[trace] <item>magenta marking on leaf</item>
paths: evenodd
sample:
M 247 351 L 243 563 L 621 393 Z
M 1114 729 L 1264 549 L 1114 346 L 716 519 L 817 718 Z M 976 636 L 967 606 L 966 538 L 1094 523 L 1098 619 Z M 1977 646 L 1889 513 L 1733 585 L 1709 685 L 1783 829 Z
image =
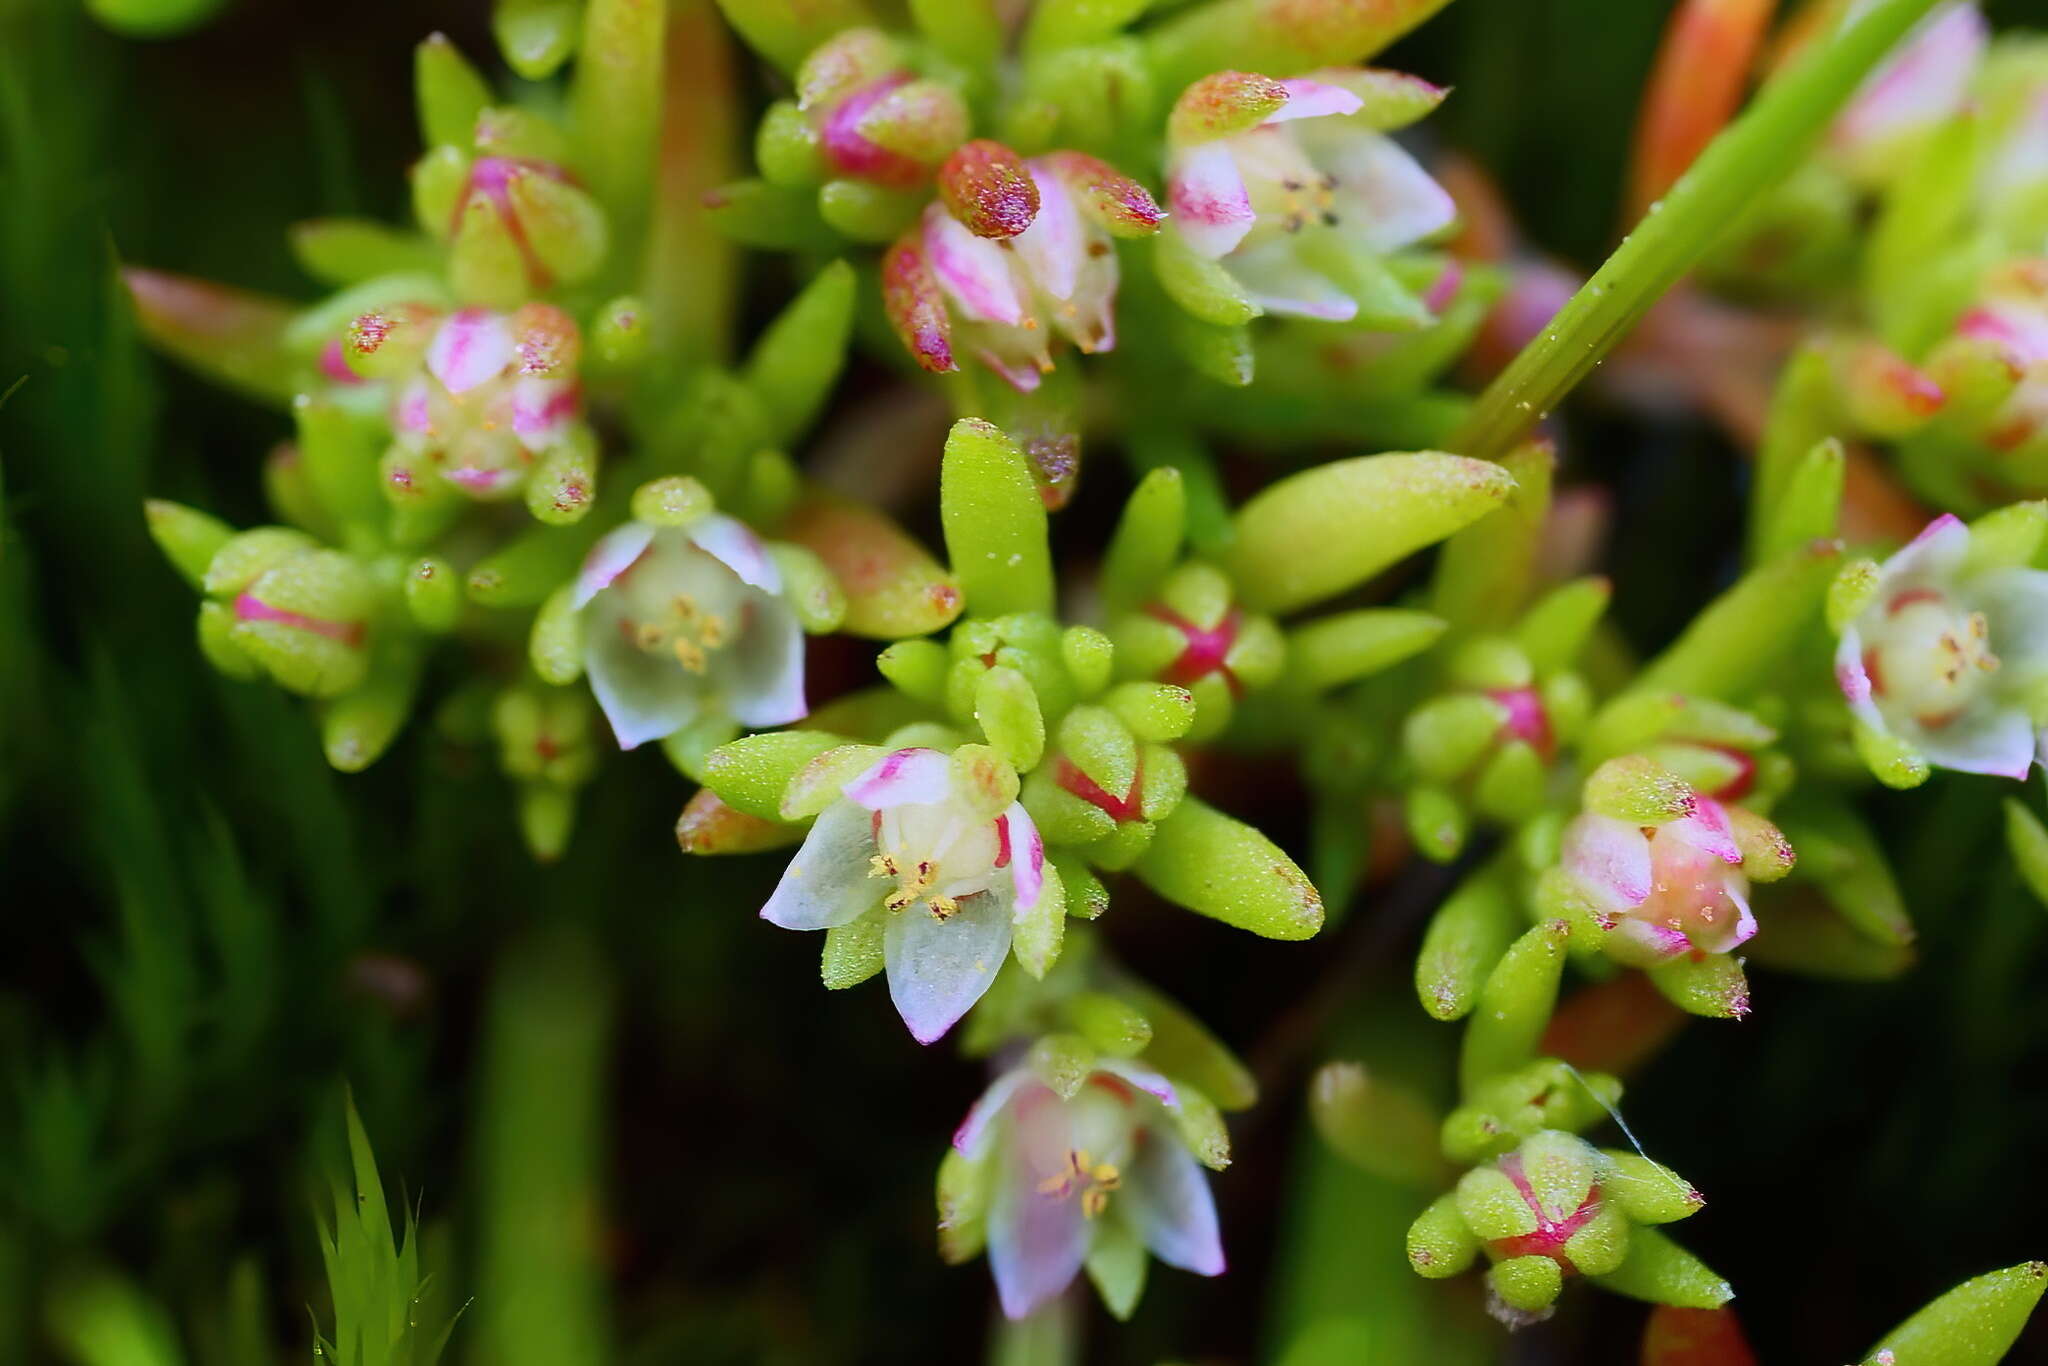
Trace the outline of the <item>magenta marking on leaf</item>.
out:
M 361 646 L 366 629 L 363 622 L 339 622 L 270 606 L 246 591 L 236 597 L 234 604 L 234 613 L 238 621 L 260 621 L 284 625 L 332 639 L 352 647 Z

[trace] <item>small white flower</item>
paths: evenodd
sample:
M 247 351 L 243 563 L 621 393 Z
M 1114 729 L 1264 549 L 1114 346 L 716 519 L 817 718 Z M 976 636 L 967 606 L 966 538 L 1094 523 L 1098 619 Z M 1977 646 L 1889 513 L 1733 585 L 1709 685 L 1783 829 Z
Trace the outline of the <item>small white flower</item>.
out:
M 1169 231 L 1177 231 L 1196 253 L 1221 262 L 1252 300 L 1271 313 L 1345 322 L 1356 316 L 1360 305 L 1329 266 L 1328 251 L 1382 255 L 1430 237 L 1453 222 L 1457 212 L 1448 194 L 1393 139 L 1348 117 L 1365 107 L 1362 98 L 1341 86 L 1307 78 L 1279 81 L 1239 72 L 1221 72 L 1190 85 L 1175 108 L 1168 176 Z
M 781 575 L 765 547 L 743 523 L 713 513 L 679 529 L 632 521 L 607 534 L 590 550 L 577 581 L 573 602 L 584 614 L 585 666 L 593 692 L 624 749 L 667 736 L 706 715 L 722 715 L 751 728 L 785 724 L 805 716 L 802 633 L 794 612 L 783 598 Z
M 895 750 L 845 786 L 841 797 L 821 813 L 761 914 L 784 929 L 819 930 L 843 926 L 879 909 L 887 916 L 883 953 L 892 1001 L 916 1040 L 928 1044 L 943 1035 L 988 990 L 1010 949 L 1014 926 L 1038 906 L 1047 875 L 1044 845 L 1030 817 L 1018 802 L 990 817 L 960 788 L 950 757 L 927 748 Z
M 1836 677 L 1853 713 L 1870 728 L 1906 740 L 1937 767 L 2024 779 L 2040 748 L 2040 725 L 2026 704 L 2026 694 L 2037 691 L 2048 663 L 2048 572 L 2015 566 L 1977 566 L 1971 562 L 1971 528 L 1950 514 L 1938 518 L 1882 566 L 1877 590 L 1866 608 L 1843 629 L 1835 656 Z
M 1105 1060 L 1070 1099 L 1063 1099 L 1026 1067 L 1004 1073 L 977 1101 L 954 1137 L 954 1147 L 971 1162 L 994 1163 L 987 1216 L 987 1253 L 1004 1313 L 1021 1319 L 1062 1292 L 1080 1270 L 1104 1228 L 1121 1223 L 1162 1262 L 1208 1277 L 1226 1269 L 1216 1211 L 1205 1173 L 1182 1139 L 1173 1117 L 1181 1101 L 1168 1079 L 1136 1063 Z

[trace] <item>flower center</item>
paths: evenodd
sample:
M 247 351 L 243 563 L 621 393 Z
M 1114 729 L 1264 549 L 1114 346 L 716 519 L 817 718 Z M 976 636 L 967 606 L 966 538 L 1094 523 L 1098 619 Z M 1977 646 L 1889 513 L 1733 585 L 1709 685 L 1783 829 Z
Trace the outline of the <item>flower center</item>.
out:
M 952 803 L 901 805 L 873 813 L 873 837 L 878 852 L 870 859 L 869 876 L 895 881 L 883 903 L 892 913 L 921 904 L 936 919 L 945 920 L 959 911 L 959 900 L 989 890 L 997 871 L 1010 861 L 1004 822 L 976 820 Z
M 708 673 L 721 654 L 745 632 L 752 607 L 745 586 L 724 564 L 692 545 L 679 556 L 654 566 L 646 555 L 613 582 L 620 599 L 619 629 L 633 645 L 649 654 L 674 660 L 687 673 L 702 676 Z
M 1296 139 L 1283 129 L 1261 128 L 1243 136 L 1234 151 L 1259 228 L 1273 228 L 1293 235 L 1313 226 L 1335 226 L 1339 221 L 1334 209 L 1338 178 L 1315 167 Z
M 1243 614 L 1233 607 L 1215 628 L 1204 628 L 1164 605 L 1154 604 L 1146 609 L 1147 614 L 1175 628 L 1186 642 L 1182 653 L 1160 675 L 1160 681 L 1187 686 L 1213 673 L 1220 675 L 1234 697 L 1243 697 L 1243 687 L 1227 663 L 1230 652 L 1236 643 Z
M 1107 1208 L 1111 1194 L 1122 1186 L 1119 1166 L 1110 1162 L 1095 1162 L 1086 1149 L 1068 1149 L 1066 1168 L 1042 1180 L 1037 1188 L 1040 1193 L 1059 1199 L 1067 1199 L 1079 1192 L 1083 1213 L 1090 1218 L 1099 1217 Z
M 1711 936 L 1712 929 L 1738 919 L 1740 913 L 1731 896 L 1728 882 L 1729 866 L 1706 850 L 1702 850 L 1669 828 L 1657 830 L 1651 837 L 1652 883 L 1650 894 L 1632 915 L 1674 935 L 1674 947 L 1689 947 L 1693 940 Z
M 731 640 L 731 625 L 723 614 L 705 609 L 690 594 L 682 593 L 672 597 L 665 613 L 659 617 L 638 620 L 631 625 L 633 642 L 647 653 L 672 656 L 687 672 L 701 675 L 707 671 L 711 656 Z
M 1552 1218 L 1537 1195 L 1524 1170 L 1520 1154 L 1513 1154 L 1501 1160 L 1499 1168 L 1509 1178 L 1536 1219 L 1536 1228 L 1528 1233 L 1491 1241 L 1489 1248 L 1501 1260 L 1528 1255 L 1544 1256 L 1554 1260 L 1565 1274 L 1575 1274 L 1576 1269 L 1564 1249 L 1569 1240 L 1598 1213 L 1601 1201 L 1601 1190 L 1596 1184 L 1572 1213 L 1560 1219 Z
M 1987 676 L 2000 666 L 1990 647 L 1989 623 L 1983 612 L 1966 611 L 1935 588 L 1915 588 L 1899 593 L 1885 607 L 1881 624 L 1872 633 L 1864 662 L 1873 693 L 1926 727 L 1937 728 L 1952 722 L 1971 704 Z

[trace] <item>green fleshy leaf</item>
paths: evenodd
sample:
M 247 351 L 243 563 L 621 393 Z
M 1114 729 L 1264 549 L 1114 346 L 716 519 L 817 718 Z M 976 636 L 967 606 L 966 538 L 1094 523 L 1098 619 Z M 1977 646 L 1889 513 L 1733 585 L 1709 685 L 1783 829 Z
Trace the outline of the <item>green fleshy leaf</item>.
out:
M 1589 1278 L 1608 1290 L 1643 1301 L 1687 1308 L 1714 1309 L 1734 1298 L 1733 1288 L 1692 1254 L 1655 1228 L 1639 1227 L 1631 1231 L 1627 1258 L 1616 1271 Z
M 1461 1049 L 1459 1071 L 1462 1089 L 1468 1094 L 1487 1080 L 1523 1066 L 1534 1058 L 1556 1002 L 1570 928 L 1561 920 L 1535 925 L 1512 944 L 1487 977 L 1469 1021 Z
M 1885 1337 L 1864 1360 L 1864 1366 L 1996 1366 L 2016 1342 L 2048 1284 L 2048 1263 L 2033 1261 L 1972 1278 L 1934 1300 Z
M 1134 866 L 1141 881 L 1174 903 L 1268 938 L 1296 941 L 1312 937 L 1323 925 L 1322 897 L 1292 860 L 1260 832 L 1190 796 L 1156 827 L 1150 847 Z
M 840 259 L 825 266 L 770 325 L 748 357 L 741 375 L 758 397 L 769 422 L 772 442 L 785 447 L 812 424 L 842 371 L 853 318 L 855 278 L 851 265 Z
M 955 424 L 947 439 L 941 469 L 941 514 L 948 556 L 972 616 L 989 617 L 1015 613 L 1048 613 L 1053 609 L 1054 589 L 1045 508 L 1021 451 L 998 429 L 983 420 L 963 419 Z
M 1347 591 L 1413 552 L 1461 529 L 1504 501 L 1514 486 L 1512 477 L 1497 464 L 1426 451 L 1360 457 L 1319 466 L 1281 480 L 1262 491 L 1240 510 L 1235 520 L 1236 537 L 1225 557 L 1247 606 L 1280 613 Z

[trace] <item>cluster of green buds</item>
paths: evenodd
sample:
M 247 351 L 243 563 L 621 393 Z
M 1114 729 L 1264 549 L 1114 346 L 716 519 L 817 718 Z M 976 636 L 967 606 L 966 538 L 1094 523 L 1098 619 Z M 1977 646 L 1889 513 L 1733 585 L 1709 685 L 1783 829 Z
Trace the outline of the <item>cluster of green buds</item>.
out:
M 1716 1308 L 1732 1296 L 1729 1286 L 1654 1227 L 1691 1216 L 1705 1204 L 1700 1193 L 1665 1167 L 1635 1153 L 1598 1149 L 1570 1132 L 1544 1128 L 1525 1137 L 1508 1152 L 1467 1171 L 1453 1192 L 1442 1196 L 1420 1215 L 1408 1234 L 1409 1261 L 1423 1277 L 1450 1277 L 1469 1269 L 1482 1251 L 1489 1262 L 1487 1278 L 1494 1313 L 1512 1324 L 1547 1316 L 1569 1276 L 1583 1276 L 1619 1293 L 1683 1307 Z

